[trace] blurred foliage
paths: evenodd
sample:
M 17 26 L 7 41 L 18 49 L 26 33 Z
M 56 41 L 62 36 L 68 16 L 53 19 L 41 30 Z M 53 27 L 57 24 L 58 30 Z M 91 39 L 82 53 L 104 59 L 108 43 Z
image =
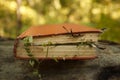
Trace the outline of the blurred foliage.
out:
M 17 36 L 17 32 L 19 31 L 20 33 L 24 31 L 29 27 L 33 25 L 49 24 L 64 23 L 74 23 L 83 25 L 87 25 L 92 27 L 101 28 L 107 28 L 107 31 L 103 34 L 101 35 L 101 39 L 106 40 L 108 40 L 118 42 L 120 43 L 120 34 L 119 36 L 120 30 L 120 0 L 21 0 L 20 10 L 21 18 L 22 25 L 20 29 L 18 30 L 17 17 L 16 13 L 17 9 L 17 4 L 16 0 L 0 0 L 0 36 L 6 37 L 10 37 L 14 38 Z

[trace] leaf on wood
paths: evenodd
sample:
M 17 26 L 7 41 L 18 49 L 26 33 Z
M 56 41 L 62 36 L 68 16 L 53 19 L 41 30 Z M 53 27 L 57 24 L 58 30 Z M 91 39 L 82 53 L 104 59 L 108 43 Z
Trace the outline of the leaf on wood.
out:
M 29 63 L 33 68 L 35 63 L 33 60 L 29 60 Z

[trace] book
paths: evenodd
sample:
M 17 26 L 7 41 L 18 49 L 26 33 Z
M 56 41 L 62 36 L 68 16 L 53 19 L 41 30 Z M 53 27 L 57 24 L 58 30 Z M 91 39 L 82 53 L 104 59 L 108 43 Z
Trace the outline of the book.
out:
M 30 57 L 30 56 L 26 50 L 25 41 L 23 40 L 27 39 L 29 40 L 27 40 L 30 45 L 28 47 L 30 51 L 29 53 L 33 56 L 38 59 L 55 59 L 53 58 L 60 59 L 64 59 L 62 60 L 71 59 L 93 59 L 97 57 L 97 52 L 96 47 L 93 46 L 94 43 L 98 43 L 97 42 L 99 38 L 100 33 L 101 35 L 101 30 L 97 30 L 99 29 L 83 26 L 82 26 L 74 24 L 70 24 L 66 23 L 68 24 L 55 24 L 47 25 L 37 26 L 31 27 L 20 35 L 20 36 L 17 37 L 14 48 L 15 57 L 23 59 L 29 59 Z

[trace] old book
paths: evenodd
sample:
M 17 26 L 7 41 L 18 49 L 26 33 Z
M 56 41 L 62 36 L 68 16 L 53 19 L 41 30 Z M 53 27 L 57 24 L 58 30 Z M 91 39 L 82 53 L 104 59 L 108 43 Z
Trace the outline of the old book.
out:
M 20 35 L 20 36 L 17 37 L 14 48 L 15 57 L 25 59 L 29 59 L 30 57 L 27 52 L 25 48 L 24 38 L 31 36 L 33 39 L 31 43 L 30 44 L 29 48 L 33 57 L 40 59 L 50 59 L 54 58 L 61 59 L 92 59 L 97 57 L 97 52 L 95 47 L 91 45 L 94 45 L 92 44 L 97 43 L 99 36 L 101 33 L 101 31 L 97 29 L 90 27 L 82 26 L 74 24 L 70 24 L 66 23 L 68 24 L 59 24 L 35 26 L 31 27 Z

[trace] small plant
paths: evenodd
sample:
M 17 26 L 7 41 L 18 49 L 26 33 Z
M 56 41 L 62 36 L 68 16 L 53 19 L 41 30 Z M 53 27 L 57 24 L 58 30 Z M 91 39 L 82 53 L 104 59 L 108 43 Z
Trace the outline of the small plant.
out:
M 27 54 L 30 58 L 29 63 L 33 69 L 33 74 L 35 75 L 41 80 L 42 78 L 41 79 L 41 74 L 39 72 L 39 65 L 40 63 L 38 59 L 36 59 L 32 53 L 31 48 L 30 50 L 30 45 L 31 47 L 33 42 L 33 38 L 34 37 L 30 36 L 23 39 L 24 47 L 25 51 L 26 49 Z
M 33 69 L 33 74 L 37 76 L 39 76 L 37 77 L 41 80 L 42 78 L 41 79 L 41 74 L 39 72 L 39 67 L 40 63 L 44 60 L 39 61 L 37 58 L 36 59 L 32 53 L 31 48 L 31 47 L 33 44 L 33 37 L 31 36 L 27 36 L 29 37 L 25 37 L 23 40 L 24 46 L 24 48 L 27 54 L 30 58 L 29 63 Z M 47 57 L 48 56 L 49 48 L 50 45 L 53 45 L 52 42 L 47 42 L 49 43 L 45 43 L 40 46 L 42 46 L 47 47 L 46 56 Z M 54 59 L 57 63 L 58 62 L 57 58 L 53 58 L 53 61 Z
M 44 59 L 40 61 L 36 58 L 34 56 L 32 53 L 31 48 L 31 46 L 34 46 L 33 41 L 33 37 L 31 36 L 27 36 L 29 37 L 25 37 L 23 40 L 24 46 L 24 48 L 28 56 L 30 57 L 29 62 L 29 63 L 33 69 L 33 74 L 37 76 L 40 80 L 42 79 L 41 76 L 41 74 L 39 72 L 39 66 L 40 64 Z M 48 56 L 50 46 L 56 46 L 54 47 L 61 45 L 76 45 L 79 49 L 79 46 L 84 45 L 89 45 L 90 47 L 94 47 L 92 46 L 93 42 L 91 41 L 83 41 L 85 42 L 72 43 L 68 43 L 60 44 L 58 43 L 54 44 L 51 42 L 44 43 L 38 46 L 42 46 L 47 48 L 46 53 L 46 59 Z M 58 61 L 56 57 L 55 57 L 53 57 L 53 61 L 54 59 L 57 63 Z M 65 56 L 64 55 L 63 60 L 65 60 Z

